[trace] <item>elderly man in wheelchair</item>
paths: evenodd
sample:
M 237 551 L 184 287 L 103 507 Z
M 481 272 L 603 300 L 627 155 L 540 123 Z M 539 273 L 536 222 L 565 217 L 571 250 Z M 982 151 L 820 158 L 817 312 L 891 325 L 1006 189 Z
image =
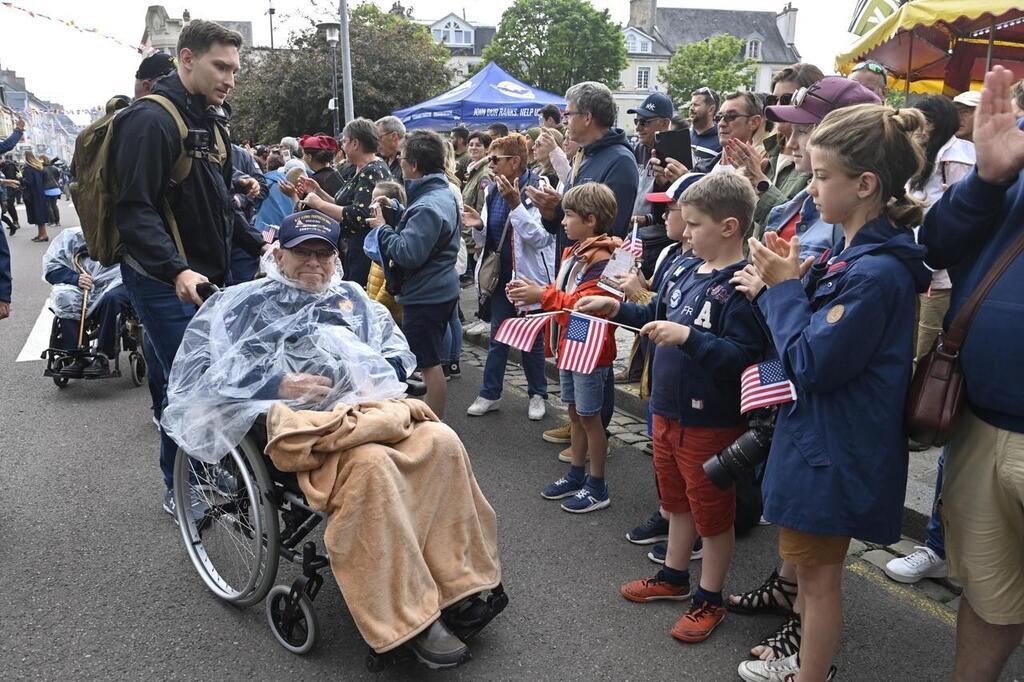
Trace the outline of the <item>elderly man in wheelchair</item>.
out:
M 253 605 L 267 596 L 267 615 L 278 641 L 294 653 L 306 653 L 315 639 L 316 621 L 309 602 L 321 585 L 318 570 L 330 565 L 356 626 L 373 651 L 367 663 L 373 669 L 412 655 L 432 668 L 455 667 L 470 658 L 464 641 L 503 609 L 508 600 L 501 587 L 495 515 L 476 483 L 466 451 L 456 434 L 418 400 L 407 398 L 406 376 L 416 365 L 403 334 L 382 305 L 370 300 L 360 286 L 339 280 L 338 269 L 339 224 L 316 210 L 288 215 L 279 230 L 279 246 L 264 257 L 265 277 L 212 294 L 188 326 L 170 374 L 163 428 L 180 446 L 175 469 L 176 516 L 190 557 L 209 588 L 222 598 L 240 605 Z M 271 588 L 280 556 L 303 565 L 303 574 L 290 587 Z M 326 557 L 318 556 L 313 543 L 298 544 L 324 518 Z
M 54 378 L 61 387 L 70 379 L 88 379 L 118 376 L 119 341 L 123 338 L 126 348 L 132 352 L 133 380 L 138 368 L 145 377 L 145 364 L 141 352 L 141 328 L 136 321 L 117 266 L 107 267 L 89 257 L 82 228 L 65 228 L 50 244 L 43 258 L 44 280 L 53 286 L 48 304 L 55 316 L 50 347 L 43 355 L 48 360 L 45 374 Z

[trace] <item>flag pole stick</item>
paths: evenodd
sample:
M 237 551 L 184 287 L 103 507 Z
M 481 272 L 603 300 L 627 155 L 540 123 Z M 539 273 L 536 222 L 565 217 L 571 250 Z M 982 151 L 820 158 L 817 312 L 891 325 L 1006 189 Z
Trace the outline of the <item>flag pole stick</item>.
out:
M 605 322 L 640 334 L 641 329 L 620 323 L 614 321 L 609 319 L 600 318 L 569 309 L 562 309 L 562 312 L 566 312 L 591 320 Z

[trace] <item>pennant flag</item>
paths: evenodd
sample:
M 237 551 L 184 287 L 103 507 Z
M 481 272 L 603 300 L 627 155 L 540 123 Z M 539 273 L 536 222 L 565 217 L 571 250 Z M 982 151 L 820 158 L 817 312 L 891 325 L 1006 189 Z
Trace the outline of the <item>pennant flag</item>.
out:
M 557 364 L 558 368 L 586 374 L 593 372 L 596 366 L 604 344 L 607 322 L 596 318 L 586 317 L 573 313 L 570 317 L 564 346 L 561 350 Z
M 792 402 L 796 400 L 796 393 L 795 386 L 786 376 L 781 360 L 776 359 L 749 366 L 741 375 L 741 401 L 740 410 L 741 414 L 745 414 L 755 409 Z
M 638 259 L 643 257 L 643 246 L 642 239 L 639 238 L 636 224 L 635 223 L 630 237 L 622 243 L 622 248 L 630 252 L 634 257 Z
M 494 340 L 525 352 L 530 352 L 533 348 L 537 335 L 547 323 L 552 315 L 557 313 L 546 313 L 517 317 L 508 318 L 502 322 L 494 336 Z

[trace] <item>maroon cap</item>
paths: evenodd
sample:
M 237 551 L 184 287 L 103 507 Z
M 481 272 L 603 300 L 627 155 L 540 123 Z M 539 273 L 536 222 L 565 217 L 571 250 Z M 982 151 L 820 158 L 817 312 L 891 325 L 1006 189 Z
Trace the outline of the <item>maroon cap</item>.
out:
M 806 88 L 802 88 L 794 94 L 790 105 L 775 105 L 766 107 L 765 114 L 769 121 L 797 124 L 819 124 L 831 111 L 852 105 L 869 103 L 880 104 L 881 100 L 874 93 L 855 81 L 839 76 L 828 76 Z
M 339 146 L 337 140 L 331 136 L 327 135 L 303 135 L 299 142 L 301 149 L 339 151 Z

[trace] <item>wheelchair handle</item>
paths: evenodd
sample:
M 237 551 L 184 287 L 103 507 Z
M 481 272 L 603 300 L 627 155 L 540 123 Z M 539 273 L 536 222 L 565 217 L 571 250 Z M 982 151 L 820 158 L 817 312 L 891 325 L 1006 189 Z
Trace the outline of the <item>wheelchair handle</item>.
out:
M 407 379 L 404 383 L 406 384 L 406 394 L 410 397 L 421 397 L 427 394 L 427 386 L 422 382 L 411 379 Z
M 220 290 L 216 285 L 209 282 L 204 282 L 196 285 L 196 292 L 204 302 L 207 300 Z

